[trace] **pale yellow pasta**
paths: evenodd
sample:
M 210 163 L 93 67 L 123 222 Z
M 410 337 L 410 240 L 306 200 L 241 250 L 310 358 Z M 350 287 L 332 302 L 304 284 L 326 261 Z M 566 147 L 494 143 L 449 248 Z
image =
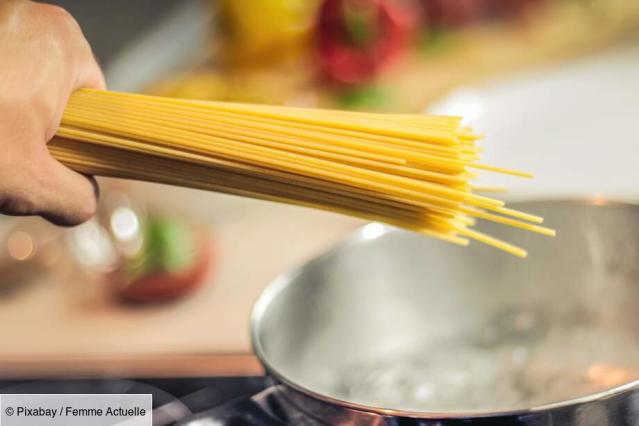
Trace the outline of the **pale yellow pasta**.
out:
M 460 117 L 417 115 L 393 115 L 219 102 L 194 101 L 96 90 L 82 89 L 71 96 L 56 138 L 49 145 L 50 152 L 61 162 L 84 173 L 172 184 L 322 209 L 388 223 L 456 244 L 467 245 L 470 238 L 525 258 L 525 250 L 471 229 L 477 217 L 545 235 L 554 235 L 554 231 L 538 225 L 542 218 L 506 208 L 502 201 L 478 195 L 491 189 L 470 183 L 477 176 L 470 168 L 528 177 L 526 173 L 477 163 L 481 150 L 475 143 L 480 137 L 461 124 Z

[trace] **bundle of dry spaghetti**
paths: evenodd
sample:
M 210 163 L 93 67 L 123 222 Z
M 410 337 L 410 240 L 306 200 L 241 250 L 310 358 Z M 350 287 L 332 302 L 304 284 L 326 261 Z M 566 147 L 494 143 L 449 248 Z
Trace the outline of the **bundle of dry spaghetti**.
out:
M 477 135 L 462 125 L 459 117 L 412 115 L 391 115 L 259 105 L 182 100 L 124 93 L 82 89 L 71 97 L 56 139 L 49 144 L 52 155 L 68 166 L 84 173 L 149 181 L 202 189 L 323 209 L 388 223 L 462 245 L 474 239 L 523 257 L 525 250 L 471 229 L 475 218 L 485 219 L 552 236 L 555 232 L 539 225 L 541 218 L 504 207 L 504 202 L 475 194 L 477 188 L 470 183 L 478 169 L 523 176 L 527 174 L 478 163 Z

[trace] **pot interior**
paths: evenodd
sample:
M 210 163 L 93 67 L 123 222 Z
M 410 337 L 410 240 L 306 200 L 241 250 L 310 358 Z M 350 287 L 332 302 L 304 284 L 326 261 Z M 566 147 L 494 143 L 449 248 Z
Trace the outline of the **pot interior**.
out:
M 376 408 L 430 412 L 494 412 L 524 409 L 595 394 L 639 379 L 639 206 L 571 201 L 520 203 L 518 209 L 545 216 L 545 224 L 558 230 L 556 239 L 498 225 L 486 224 L 478 228 L 528 249 L 529 257 L 523 260 L 477 243 L 465 248 L 375 224 L 367 225 L 350 241 L 277 281 L 263 294 L 254 311 L 253 336 L 255 350 L 269 370 L 288 383 L 323 397 Z

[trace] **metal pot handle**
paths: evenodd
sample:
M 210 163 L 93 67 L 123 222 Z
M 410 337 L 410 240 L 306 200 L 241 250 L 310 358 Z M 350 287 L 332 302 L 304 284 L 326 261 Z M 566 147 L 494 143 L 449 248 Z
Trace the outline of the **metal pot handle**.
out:
M 285 426 L 287 425 L 274 417 L 266 408 L 268 399 L 279 390 L 277 385 L 269 387 L 255 395 L 242 397 L 238 398 L 220 406 L 214 408 L 198 414 L 190 418 L 177 423 L 176 426 L 197 426 L 222 425 L 245 426 Z

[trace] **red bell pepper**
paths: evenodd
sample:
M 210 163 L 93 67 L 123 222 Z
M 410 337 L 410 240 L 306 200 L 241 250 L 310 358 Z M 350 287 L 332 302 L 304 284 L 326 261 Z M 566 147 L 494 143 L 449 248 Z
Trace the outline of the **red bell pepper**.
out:
M 386 0 L 325 0 L 319 12 L 317 43 L 319 62 L 324 75 L 334 82 L 349 85 L 367 83 L 375 79 L 383 68 L 399 56 L 406 46 L 411 32 L 417 22 L 416 17 L 412 10 L 396 1 Z

